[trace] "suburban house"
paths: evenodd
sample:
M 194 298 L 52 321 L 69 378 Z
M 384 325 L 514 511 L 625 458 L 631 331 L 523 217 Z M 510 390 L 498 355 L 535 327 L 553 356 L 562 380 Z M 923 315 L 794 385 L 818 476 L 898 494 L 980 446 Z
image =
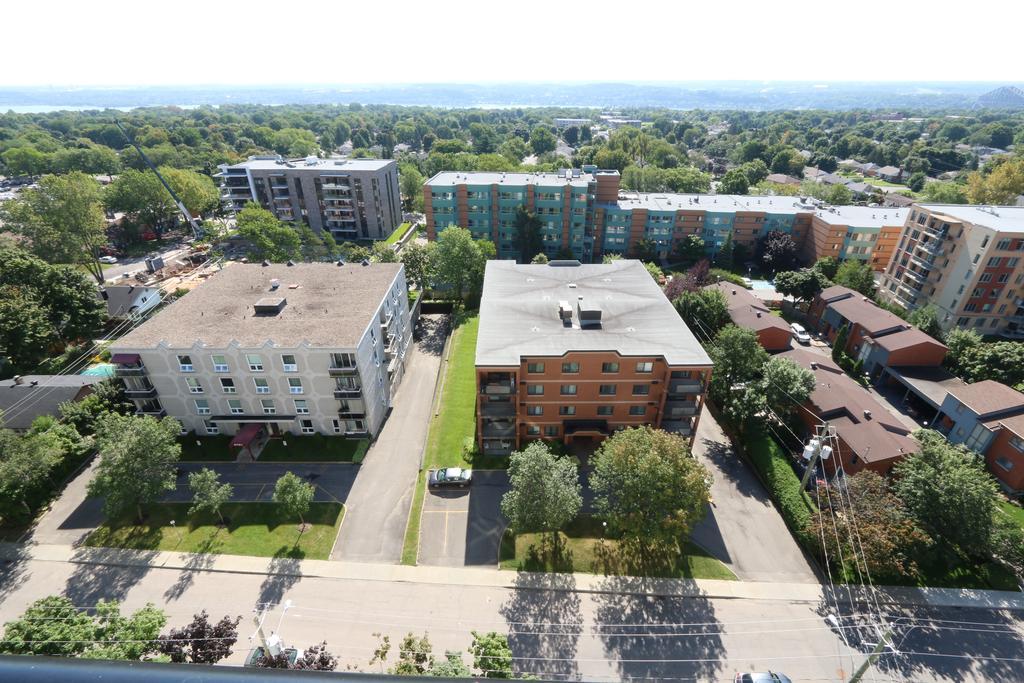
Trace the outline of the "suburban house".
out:
M 693 439 L 712 367 L 711 360 L 640 261 L 623 259 L 607 264 L 583 264 L 574 260 L 556 260 L 544 265 L 492 260 L 487 262 L 481 301 L 475 363 L 477 382 L 477 436 L 480 449 L 486 454 L 508 454 L 530 440 L 598 441 L 627 426 L 652 425 Z
M 200 435 L 233 434 L 243 448 L 256 440 L 283 434 L 378 435 L 403 375 L 412 339 L 405 274 L 402 263 L 350 264 L 339 263 L 267 264 L 231 264 L 115 342 L 111 348 L 113 364 L 139 414 L 175 417 L 185 429 Z
M 984 456 L 988 467 L 1009 493 L 1024 493 L 1024 394 L 996 381 L 986 380 L 954 388 L 945 398 L 936 421 L 936 429 L 953 444 L 962 444 Z
M 840 175 L 832 173 L 826 173 L 814 178 L 817 182 L 829 185 L 845 185 L 850 182 L 848 179 Z
M 768 175 L 765 179 L 767 182 L 786 185 L 801 185 L 801 180 L 785 174 L 779 173 L 773 173 Z
M 156 307 L 162 300 L 160 288 L 138 285 L 110 285 L 100 290 L 100 295 L 106 304 L 108 316 L 111 320 L 122 320 L 140 315 Z
M 886 192 L 883 197 L 883 205 L 887 207 L 902 208 L 906 208 L 912 206 L 916 201 L 914 198 L 903 195 L 896 192 Z
M 778 355 L 812 372 L 815 378 L 815 386 L 803 410 L 796 412 L 811 435 L 815 427 L 824 422 L 835 427 L 839 450 L 824 465 L 827 471 L 836 472 L 839 462 L 847 475 L 868 469 L 885 476 L 899 459 L 918 450 L 920 445 L 910 436 L 910 431 L 865 389 L 851 378 L 828 357 L 805 349 L 794 349 Z
M 59 408 L 62 403 L 80 401 L 92 393 L 92 385 L 104 380 L 104 377 L 95 375 L 26 375 L 0 381 L 0 427 L 19 432 L 27 431 L 36 418 L 44 415 L 56 417 L 60 415 Z
M 882 166 L 875 171 L 875 175 L 882 180 L 893 183 L 899 183 L 902 176 L 902 171 L 900 168 L 892 166 Z
M 873 186 L 863 182 L 852 182 L 847 184 L 848 190 L 849 188 L 855 200 L 856 199 L 863 199 L 870 196 L 876 192 L 876 188 Z
M 769 352 L 775 352 L 787 350 L 791 347 L 792 331 L 788 324 L 780 317 L 772 314 L 765 304 L 747 289 L 727 282 L 720 282 L 706 286 L 705 289 L 713 289 L 721 292 L 726 299 L 730 317 L 733 323 L 740 327 L 754 331 L 762 347 Z
M 809 307 L 808 322 L 833 344 L 842 328 L 848 328 L 848 336 L 843 350 L 853 358 L 862 362 L 865 371 L 875 379 L 889 366 L 939 366 L 945 358 L 947 347 L 892 313 L 879 307 L 866 297 L 844 286 L 837 285 L 827 288 L 818 294 Z

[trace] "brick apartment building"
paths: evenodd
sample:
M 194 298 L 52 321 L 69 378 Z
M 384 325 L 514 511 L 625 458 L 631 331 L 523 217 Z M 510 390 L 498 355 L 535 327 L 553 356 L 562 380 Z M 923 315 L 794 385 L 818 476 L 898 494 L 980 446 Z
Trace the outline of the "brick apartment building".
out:
M 485 272 L 476 355 L 478 444 L 486 454 L 506 454 L 534 439 L 559 440 L 569 443 L 582 439 L 601 440 L 620 428 L 648 424 L 694 438 L 712 367 L 709 357 L 639 260 L 620 260 L 610 264 L 581 264 L 577 261 L 554 261 L 546 265 L 518 265 L 510 261 L 489 261 Z
M 1000 335 L 1013 339 L 1024 339 L 1024 265 L 1021 258 L 1024 247 L 1024 207 L 998 207 L 955 205 L 920 204 L 912 208 L 901 231 L 895 251 L 885 270 L 879 295 L 911 311 L 930 304 L 937 307 L 943 328 L 970 327 L 985 335 Z
M 442 172 L 429 179 L 423 187 L 428 237 L 434 239 L 437 233 L 452 224 L 468 228 L 476 238 L 494 241 L 501 259 L 517 259 L 515 212 L 521 206 L 540 218 L 544 252 L 551 258 L 569 254 L 583 262 L 599 262 L 607 254 L 632 255 L 642 239 L 653 243 L 660 257 L 668 257 L 679 241 L 692 234 L 703 238 L 710 256 L 719 250 L 730 235 L 734 243 L 752 247 L 758 238 L 773 230 L 791 234 L 809 261 L 825 256 L 865 261 L 880 272 L 887 264 L 908 211 L 904 209 L 824 205 L 814 199 L 795 197 L 641 193 L 620 190 L 620 173 L 588 166 L 551 173 Z
M 327 231 L 338 241 L 387 238 L 402 222 L 397 164 L 394 160 L 317 158 L 285 159 L 279 156 L 254 156 L 239 164 L 220 166 L 220 172 L 215 176 L 220 180 L 222 205 L 230 212 L 241 210 L 248 202 L 255 202 L 273 213 L 282 221 L 293 222 L 302 221 L 317 232 Z

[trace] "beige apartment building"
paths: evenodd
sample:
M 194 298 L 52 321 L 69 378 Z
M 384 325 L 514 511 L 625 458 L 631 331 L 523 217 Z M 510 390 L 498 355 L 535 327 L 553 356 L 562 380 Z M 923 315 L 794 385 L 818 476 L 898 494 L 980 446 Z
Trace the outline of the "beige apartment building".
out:
M 284 265 L 232 264 L 111 345 L 112 360 L 138 413 L 178 418 L 184 430 L 198 435 L 237 434 L 248 426 L 250 434 L 260 431 L 268 436 L 285 434 L 378 435 L 403 374 L 412 339 L 406 281 L 402 264 L 343 264 L 339 262 Z
M 1024 225 L 1024 207 L 920 204 L 911 209 L 892 257 L 884 272 L 879 295 L 909 310 L 932 304 L 938 309 L 940 322 L 946 330 L 953 326 L 974 328 L 980 333 L 1018 339 L 1024 338 Z
M 486 454 L 506 454 L 534 439 L 570 442 L 583 440 L 598 441 L 625 427 L 651 425 L 694 438 L 712 367 L 711 360 L 640 261 L 622 259 L 606 265 L 555 260 L 545 265 L 518 265 L 510 261 L 489 261 L 485 272 L 476 355 L 478 444 Z

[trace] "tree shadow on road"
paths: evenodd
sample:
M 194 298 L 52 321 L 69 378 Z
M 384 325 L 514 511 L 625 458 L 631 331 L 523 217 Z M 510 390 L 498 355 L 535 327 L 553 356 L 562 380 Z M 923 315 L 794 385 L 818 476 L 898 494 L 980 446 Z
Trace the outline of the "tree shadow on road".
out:
M 451 330 L 451 315 L 440 316 L 430 315 L 421 315 L 417 325 L 416 335 L 417 339 L 416 344 L 418 351 L 431 355 L 438 356 L 442 353 L 445 341 Z
M 543 658 L 539 660 L 516 659 L 514 666 L 518 673 L 532 674 L 544 678 L 574 677 L 579 673 L 575 658 L 582 629 L 581 601 L 572 574 L 543 574 L 521 573 L 516 576 L 513 593 L 499 610 L 508 623 L 509 643 L 514 657 Z
M 158 554 L 152 551 L 135 551 L 127 555 L 126 551 L 103 548 L 87 548 L 83 547 L 76 550 L 69 561 L 77 566 L 71 576 L 67 579 L 64 593 L 77 606 L 93 606 L 101 599 L 122 601 L 128 593 L 152 568 L 151 564 Z
M 704 596 L 680 597 L 666 597 L 650 594 L 651 580 L 631 577 L 608 577 L 601 584 L 595 597 L 595 632 L 602 642 L 607 656 L 617 666 L 620 678 L 689 678 L 699 680 L 718 680 L 724 665 L 725 649 L 720 634 L 723 626 L 717 621 L 713 604 Z M 688 661 L 664 662 L 671 659 Z
M 275 605 L 281 603 L 286 592 L 299 582 L 302 578 L 300 561 L 291 556 L 294 549 L 282 546 L 273 557 L 267 569 L 267 574 L 260 587 L 260 591 L 257 602 L 257 607 L 268 605 Z
M 211 536 L 203 541 L 197 549 L 186 556 L 186 563 L 177 579 L 164 593 L 165 600 L 169 601 L 178 600 L 194 584 L 197 573 L 209 569 L 214 563 L 216 556 L 213 552 L 222 544 L 216 536 Z
M 12 545 L 4 551 L 4 559 L 0 560 L 0 604 L 21 586 L 29 576 L 27 563 L 29 562 L 25 546 Z

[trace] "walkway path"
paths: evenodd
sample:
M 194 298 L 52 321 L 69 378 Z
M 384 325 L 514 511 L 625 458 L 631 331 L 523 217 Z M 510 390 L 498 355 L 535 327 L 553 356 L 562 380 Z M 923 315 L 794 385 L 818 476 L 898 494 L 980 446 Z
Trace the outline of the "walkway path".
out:
M 396 563 L 400 561 L 406 525 L 425 441 L 442 349 L 448 326 L 445 316 L 422 315 L 420 319 L 425 331 L 424 337 L 416 346 L 410 357 L 403 380 L 393 401 L 394 407 L 375 443 L 370 448 L 346 500 L 346 516 L 331 558 L 363 562 Z

